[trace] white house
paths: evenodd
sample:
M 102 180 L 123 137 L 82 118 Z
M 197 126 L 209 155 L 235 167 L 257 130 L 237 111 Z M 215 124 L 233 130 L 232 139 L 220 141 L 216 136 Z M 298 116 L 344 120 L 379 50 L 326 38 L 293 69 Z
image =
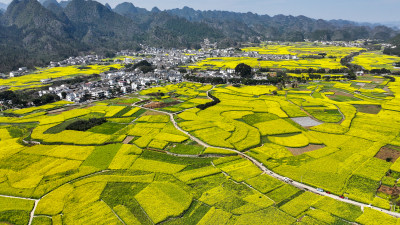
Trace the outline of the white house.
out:
M 10 72 L 9 76 L 10 74 L 10 77 L 18 77 L 22 75 L 22 73 L 17 71 L 14 71 Z
M 235 69 L 232 69 L 230 68 L 226 70 L 227 72 L 231 74 L 234 73 L 235 73 Z

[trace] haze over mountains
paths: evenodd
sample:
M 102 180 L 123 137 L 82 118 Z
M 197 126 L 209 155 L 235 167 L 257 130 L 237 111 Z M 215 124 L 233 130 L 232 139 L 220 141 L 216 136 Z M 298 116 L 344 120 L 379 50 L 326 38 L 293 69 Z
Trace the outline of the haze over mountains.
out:
M 1 3 L 0 1 L 0 12 L 3 11 L 5 11 L 7 8 L 7 4 Z
M 218 43 L 220 47 L 234 46 L 241 42 L 267 40 L 301 41 L 305 39 L 316 40 L 353 40 L 364 38 L 388 40 L 396 35 L 396 31 L 388 27 L 372 25 L 362 26 L 354 22 L 342 20 L 335 20 L 329 21 L 313 19 L 303 16 L 296 17 L 279 15 L 275 16 L 261 15 L 250 13 L 238 13 L 222 11 L 199 11 L 187 7 L 162 11 L 155 7 L 151 11 L 136 7 L 131 3 L 122 3 L 113 9 L 108 5 L 103 5 L 95 1 L 75 0 L 58 2 L 54 0 L 41 0 L 40 4 L 37 0 L 13 0 L 4 13 L 0 14 L 0 67 L 3 72 L 22 66 L 40 65 L 51 60 L 57 60 L 84 52 L 90 52 L 105 53 L 128 48 L 133 49 L 138 48 L 140 43 L 158 47 L 195 48 L 206 38 Z

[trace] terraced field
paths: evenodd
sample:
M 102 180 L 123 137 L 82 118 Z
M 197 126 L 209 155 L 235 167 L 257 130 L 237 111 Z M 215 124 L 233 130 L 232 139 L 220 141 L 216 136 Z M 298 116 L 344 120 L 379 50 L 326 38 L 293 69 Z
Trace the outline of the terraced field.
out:
M 186 83 L 145 90 L 140 93 L 153 102 L 179 100 L 177 105 L 148 109 L 136 97 L 110 100 L 51 114 L 47 113 L 70 102 L 60 102 L 40 107 L 10 111 L 15 117 L 0 117 L 0 221 L 13 224 L 207 224 L 345 224 L 349 223 L 372 224 L 377 220 L 382 224 L 396 224 L 399 219 L 380 211 L 347 203 L 306 191 L 260 170 L 260 165 L 274 172 L 310 187 L 321 188 L 333 194 L 382 209 L 393 210 L 397 200 L 390 190 L 397 190 L 396 182 L 400 175 L 400 162 L 396 153 L 400 147 L 400 110 L 399 106 L 400 80 L 389 82 L 385 78 L 366 77 L 362 80 L 349 82 L 326 82 L 310 83 L 298 89 L 285 89 L 272 94 L 276 86 L 216 86 Z M 69 124 L 91 118 L 106 118 L 107 122 L 84 131 L 66 130 Z M 208 102 L 207 92 L 221 100 L 217 105 L 201 110 L 195 106 Z M 379 111 L 369 112 L 370 106 L 381 106 Z M 314 121 L 310 126 L 303 124 L 304 118 Z M 339 93 L 347 93 L 339 98 L 329 98 Z

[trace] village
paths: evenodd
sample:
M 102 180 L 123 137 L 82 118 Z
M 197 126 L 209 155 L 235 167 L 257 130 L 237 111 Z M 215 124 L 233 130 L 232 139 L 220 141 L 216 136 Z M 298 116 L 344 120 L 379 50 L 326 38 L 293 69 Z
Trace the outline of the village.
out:
M 217 49 L 217 43 L 212 43 L 206 38 L 201 45 L 201 50 L 179 49 L 165 49 L 152 47 L 141 45 L 139 51 L 127 50 L 117 52 L 113 58 L 106 58 L 100 55 L 90 55 L 73 57 L 57 62 L 52 61 L 48 66 L 53 67 L 76 66 L 121 64 L 125 66 L 118 70 L 110 70 L 97 75 L 96 79 L 86 80 L 82 82 L 69 84 L 68 82 L 62 82 L 64 78 L 54 79 L 42 79 L 41 82 L 49 87 L 38 91 L 39 96 L 50 94 L 57 95 L 60 99 L 64 99 L 68 101 L 79 102 L 91 101 L 96 99 L 111 98 L 123 95 L 153 86 L 162 85 L 166 83 L 178 83 L 185 80 L 184 74 L 204 78 L 220 78 L 224 80 L 235 79 L 240 78 L 231 67 L 223 70 L 186 70 L 180 66 L 186 65 L 210 58 L 223 57 L 248 57 L 257 58 L 261 60 L 297 60 L 298 56 L 291 54 L 261 54 L 256 51 L 243 51 L 238 48 Z M 329 46 L 359 47 L 370 40 L 362 40 L 353 42 L 315 42 L 315 44 Z M 10 71 L 9 76 L 2 74 L 1 78 L 5 79 L 27 75 L 31 72 L 25 66 L 15 71 Z M 142 71 L 139 67 L 132 70 L 127 69 L 126 65 L 133 65 L 143 61 L 148 62 L 151 66 L 151 71 Z M 256 73 L 253 80 L 268 80 L 266 73 Z M 252 72 L 256 72 L 261 68 L 252 68 Z M 364 71 L 357 71 L 357 75 L 362 75 Z M 267 42 L 267 44 L 277 44 L 272 42 Z M 268 74 L 274 75 L 274 72 Z

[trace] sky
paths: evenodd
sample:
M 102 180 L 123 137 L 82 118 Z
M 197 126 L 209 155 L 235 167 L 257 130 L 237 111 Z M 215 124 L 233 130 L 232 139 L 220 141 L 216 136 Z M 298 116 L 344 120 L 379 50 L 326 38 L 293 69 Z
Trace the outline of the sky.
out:
M 400 21 L 400 0 L 133 0 L 132 3 L 137 6 L 149 9 L 156 6 L 162 9 L 181 8 L 185 5 L 195 9 L 206 10 L 223 10 L 239 12 L 252 12 L 260 14 L 277 15 L 277 14 L 292 15 L 296 16 L 299 15 L 320 19 L 344 19 L 362 22 L 377 22 Z M 103 3 L 107 2 L 113 7 L 117 4 L 127 0 L 98 0 Z
M 104 4 L 108 3 L 113 7 L 120 3 L 127 1 L 132 2 L 135 6 L 150 9 L 156 6 L 162 10 L 166 9 L 179 8 L 186 6 L 196 9 L 203 10 L 219 10 L 241 12 L 251 12 L 261 14 L 275 15 L 280 14 L 297 16 L 302 15 L 313 18 L 320 19 L 343 19 L 361 22 L 381 22 L 400 21 L 400 0 L 96 0 Z M 0 0 L 6 3 L 12 2 L 10 0 Z

